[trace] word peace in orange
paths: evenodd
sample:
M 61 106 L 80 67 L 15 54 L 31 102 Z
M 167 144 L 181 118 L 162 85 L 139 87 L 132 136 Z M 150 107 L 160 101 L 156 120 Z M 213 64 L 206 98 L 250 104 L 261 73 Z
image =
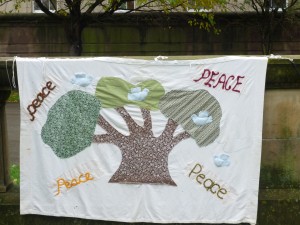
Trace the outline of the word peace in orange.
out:
M 75 178 L 70 181 L 66 180 L 63 178 L 61 178 L 57 179 L 57 191 L 56 195 L 59 195 L 61 192 L 61 187 L 65 186 L 68 190 L 69 189 L 80 184 L 94 179 L 89 172 L 88 172 L 84 174 L 80 174 L 78 178 Z

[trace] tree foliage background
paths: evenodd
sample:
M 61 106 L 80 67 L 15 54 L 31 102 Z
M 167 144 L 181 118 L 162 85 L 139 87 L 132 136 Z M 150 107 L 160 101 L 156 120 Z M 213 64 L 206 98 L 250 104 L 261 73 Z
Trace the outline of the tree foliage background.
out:
M 134 0 L 134 6 L 124 10 L 124 5 L 128 4 L 133 5 L 133 0 L 0 0 L 0 7 L 4 8 L 7 5 L 13 5 L 13 10 L 8 12 L 19 11 L 23 4 L 29 1 L 34 1 L 44 14 L 61 22 L 64 26 L 66 38 L 70 46 L 69 55 L 74 56 L 80 56 L 83 50 L 82 33 L 87 26 L 97 23 L 100 24 L 105 21 L 115 19 L 114 14 L 124 15 L 134 13 L 143 13 L 143 15 L 154 15 L 155 19 L 161 14 L 161 20 L 167 20 L 169 14 L 173 12 L 190 12 L 194 17 L 187 18 L 182 15 L 181 19 L 191 26 L 195 26 L 207 31 L 212 31 L 217 34 L 221 32 L 215 20 L 215 12 L 233 12 L 240 14 L 247 12 L 252 12 L 255 23 L 248 26 L 254 26 L 257 30 L 261 44 L 261 53 L 267 55 L 274 53 L 273 48 L 274 37 L 276 37 L 276 32 L 279 30 L 283 31 L 287 28 L 286 24 L 291 24 L 297 27 L 299 22 L 299 0 Z M 51 4 L 51 10 L 48 8 Z
M 110 18 L 121 10 L 123 14 L 138 13 L 143 12 L 143 13 L 167 15 L 168 13 L 175 12 L 183 12 L 192 11 L 194 15 L 197 15 L 198 20 L 188 21 L 190 25 L 199 26 L 199 28 L 209 31 L 219 32 L 215 25 L 214 14 L 214 9 L 222 10 L 225 6 L 226 0 L 136 0 L 134 7 L 124 10 L 124 4 L 132 4 L 133 0 L 63 0 L 56 3 L 56 0 L 49 0 L 46 5 L 43 0 L 34 0 L 35 4 L 47 15 L 60 21 L 64 24 L 67 39 L 70 46 L 69 54 L 73 56 L 80 56 L 82 53 L 82 33 L 86 27 L 93 23 L 100 23 Z M 30 0 L 0 0 L 0 5 L 7 1 L 15 1 L 14 9 L 19 9 L 22 4 L 23 3 Z M 49 10 L 48 2 L 52 6 Z
M 261 40 L 261 49 L 263 54 L 268 55 L 273 53 L 273 42 L 276 35 L 276 29 L 285 29 L 285 23 L 293 24 L 296 26 L 300 25 L 298 23 L 297 13 L 300 9 L 298 0 L 247 0 L 246 3 L 250 5 L 256 14 L 257 18 L 257 28 L 258 28 Z

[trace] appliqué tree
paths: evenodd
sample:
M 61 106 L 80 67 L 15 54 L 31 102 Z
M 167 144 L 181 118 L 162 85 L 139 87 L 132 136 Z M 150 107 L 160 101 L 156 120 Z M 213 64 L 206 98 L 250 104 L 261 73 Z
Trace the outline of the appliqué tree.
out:
M 126 81 L 119 78 L 111 77 L 103 77 L 97 84 L 95 96 L 88 97 L 79 91 L 75 91 L 77 98 L 65 97 L 70 95 L 69 92 L 55 103 L 49 112 L 47 121 L 42 130 L 42 137 L 45 143 L 49 145 L 58 157 L 67 158 L 72 156 L 83 150 L 87 147 L 87 143 L 109 143 L 118 146 L 121 152 L 122 158 L 120 166 L 111 178 L 109 182 L 120 183 L 147 183 L 176 185 L 169 174 L 168 165 L 168 157 L 173 148 L 180 142 L 188 138 L 193 138 L 200 147 L 209 145 L 219 136 L 219 126 L 222 113 L 220 105 L 216 99 L 206 90 L 186 91 L 188 90 L 173 90 L 167 93 L 159 82 L 154 80 L 147 80 L 136 85 L 131 84 Z M 100 104 L 102 108 L 114 108 L 122 118 L 128 127 L 129 135 L 125 135 L 121 133 L 101 115 L 100 108 Z M 154 111 L 159 109 L 168 119 L 164 130 L 158 137 L 154 136 L 152 129 L 152 120 L 150 111 Z M 137 105 L 141 110 L 141 114 L 143 118 L 143 126 L 137 124 L 125 108 L 124 105 Z M 105 134 L 94 135 L 96 124 L 103 128 L 106 132 Z M 89 133 L 83 138 L 85 144 L 79 144 L 77 133 L 85 133 Z M 63 123 L 63 127 L 68 127 L 77 132 L 56 132 L 61 129 Z M 175 135 L 175 131 L 180 124 L 184 131 Z M 72 109 L 66 109 L 70 107 L 79 110 L 75 116 Z M 84 121 L 81 120 L 81 115 L 84 115 Z M 91 112 L 87 113 L 91 107 Z M 81 121 L 85 124 L 81 126 Z

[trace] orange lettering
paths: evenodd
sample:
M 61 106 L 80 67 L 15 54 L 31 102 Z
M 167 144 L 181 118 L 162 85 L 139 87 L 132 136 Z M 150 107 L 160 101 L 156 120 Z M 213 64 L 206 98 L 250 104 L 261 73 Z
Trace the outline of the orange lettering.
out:
M 68 189 L 72 187 L 72 184 L 68 181 L 65 180 L 64 183 L 65 185 Z
M 79 177 L 79 182 L 82 183 L 86 182 L 88 180 L 82 180 L 80 179 L 84 176 L 83 175 L 82 173 Z
M 59 195 L 61 193 L 60 188 L 63 184 L 64 186 L 64 180 L 65 179 L 61 178 L 57 180 L 57 194 L 55 195 Z M 62 181 L 62 183 L 59 182 Z
M 91 180 L 95 179 L 92 177 L 91 176 L 89 172 L 88 171 L 85 175 L 86 179 L 86 181 Z
M 64 185 L 67 189 L 69 189 L 78 185 L 82 183 L 84 183 L 90 180 L 92 180 L 94 179 L 89 172 L 88 172 L 84 174 L 80 174 L 78 178 L 74 178 L 70 181 L 66 180 L 63 178 L 61 178 L 57 179 L 56 184 L 57 182 L 57 191 L 56 195 L 59 195 L 61 193 L 61 189 Z
M 76 185 L 81 183 L 79 181 L 78 184 L 76 179 L 72 179 L 71 184 L 71 186 L 76 186 Z

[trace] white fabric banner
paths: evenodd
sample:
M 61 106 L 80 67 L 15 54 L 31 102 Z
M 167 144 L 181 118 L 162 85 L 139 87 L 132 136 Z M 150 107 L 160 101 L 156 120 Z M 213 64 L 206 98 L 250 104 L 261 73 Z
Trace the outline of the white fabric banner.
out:
M 238 57 L 232 56 L 202 60 L 154 61 L 119 58 L 89 58 L 71 59 L 17 58 L 17 66 L 21 112 L 21 139 L 20 143 L 21 165 L 21 214 L 37 214 L 129 222 L 181 223 L 256 223 L 261 149 L 264 90 L 267 61 L 267 57 Z

